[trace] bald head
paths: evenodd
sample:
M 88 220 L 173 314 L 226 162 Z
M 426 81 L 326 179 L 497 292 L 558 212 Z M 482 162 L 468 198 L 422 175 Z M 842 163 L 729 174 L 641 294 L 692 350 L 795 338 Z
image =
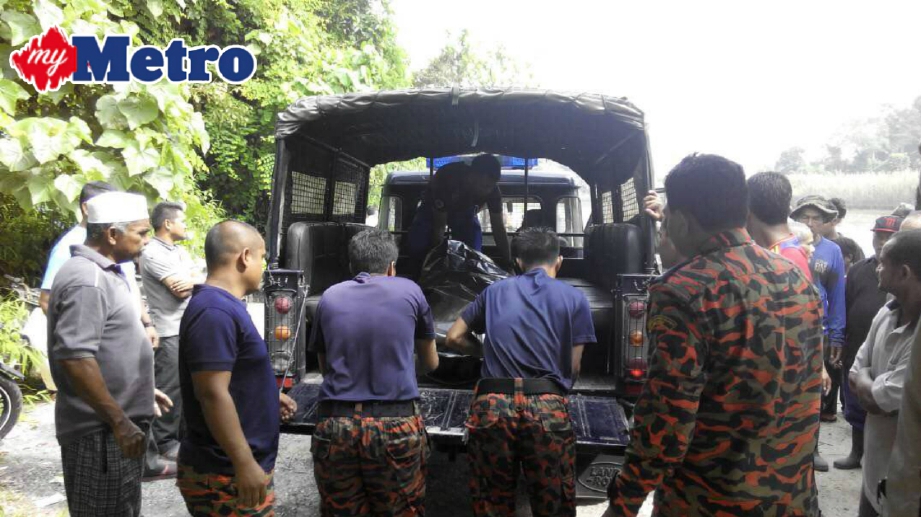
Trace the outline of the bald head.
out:
M 205 246 L 206 263 L 209 271 L 217 270 L 230 264 L 247 248 L 254 251 L 264 249 L 264 242 L 258 231 L 252 226 L 243 222 L 232 220 L 228 220 L 219 223 L 210 229 L 206 237 Z
M 908 214 L 908 215 L 902 222 L 900 227 L 900 231 L 915 230 L 921 229 L 921 210 L 916 210 Z

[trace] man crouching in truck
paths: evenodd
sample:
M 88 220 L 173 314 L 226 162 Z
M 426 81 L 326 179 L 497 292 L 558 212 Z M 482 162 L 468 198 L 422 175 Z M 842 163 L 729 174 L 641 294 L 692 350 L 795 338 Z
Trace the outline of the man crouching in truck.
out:
M 442 242 L 446 228 L 451 227 L 452 239 L 463 242 L 477 251 L 482 251 L 482 230 L 477 214 L 485 202 L 488 208 L 494 239 L 505 268 L 510 261 L 509 244 L 504 221 L 501 194 L 497 185 L 501 175 L 501 166 L 496 157 L 490 154 L 478 155 L 469 166 L 462 162 L 452 162 L 439 168 L 424 194 L 408 232 L 409 254 L 419 266 L 426 254 Z
M 420 288 L 410 280 L 396 277 L 397 246 L 389 232 L 370 228 L 354 236 L 348 246 L 349 265 L 355 277 L 325 290 L 318 307 L 308 349 L 317 353 L 323 379 L 319 396 L 319 420 L 311 442 L 315 478 L 321 497 L 321 515 L 326 516 L 424 516 L 426 462 L 429 449 L 424 425 L 417 402 L 419 396 L 414 365 L 414 351 L 424 372 L 434 370 L 438 365 L 433 318 L 428 304 Z
M 482 377 L 477 386 L 467 422 L 470 483 L 475 516 L 515 516 L 517 473 L 524 470 L 533 516 L 575 516 L 575 438 L 566 397 L 579 373 L 583 346 L 596 340 L 588 301 L 582 292 L 555 278 L 562 263 L 559 237 L 548 229 L 536 228 L 523 231 L 514 240 L 513 249 L 518 265 L 525 274 L 502 280 L 488 287 L 465 310 L 446 335 L 447 346 L 475 355 L 483 355 Z M 486 335 L 481 346 L 470 331 Z
M 635 406 L 633 427 L 623 467 L 608 488 L 611 506 L 605 515 L 636 517 L 648 493 L 655 490 L 655 514 L 661 517 L 690 517 L 720 515 L 818 516 L 818 501 L 813 469 L 813 452 L 817 442 L 822 376 L 822 348 L 821 301 L 805 274 L 798 266 L 754 244 L 745 229 L 748 212 L 748 188 L 742 166 L 716 155 L 692 155 L 684 159 L 665 179 L 667 202 L 664 212 L 668 234 L 679 253 L 690 258 L 649 284 L 648 336 L 653 347 L 647 381 Z

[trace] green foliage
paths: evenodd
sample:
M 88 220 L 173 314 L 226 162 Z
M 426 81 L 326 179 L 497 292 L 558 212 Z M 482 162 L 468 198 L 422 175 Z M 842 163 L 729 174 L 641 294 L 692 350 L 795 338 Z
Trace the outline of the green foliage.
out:
M 0 228 L 0 271 L 15 277 L 23 278 L 28 285 L 39 285 L 47 256 L 53 244 L 74 222 L 72 215 L 50 207 L 24 210 L 12 197 L 0 193 L 0 221 L 4 221 Z
M 0 79 L 0 192 L 14 199 L 24 211 L 19 214 L 22 220 L 2 229 L 4 241 L 15 241 L 23 244 L 2 258 L 18 273 L 33 280 L 39 274 L 44 263 L 44 254 L 35 254 L 36 249 L 49 250 L 47 232 L 35 232 L 39 238 L 19 232 L 40 222 L 72 220 L 79 215 L 78 198 L 82 184 L 101 179 L 123 189 L 145 194 L 151 203 L 165 199 L 185 201 L 190 207 L 190 219 L 199 224 L 214 222 L 219 216 L 214 203 L 202 199 L 193 177 L 207 170 L 201 154 L 208 152 L 210 141 L 202 115 L 189 101 L 191 94 L 190 87 L 162 82 L 155 84 L 134 83 L 114 86 L 67 85 L 57 92 L 38 95 L 30 85 L 21 85 L 4 57 L 2 63 L 4 79 Z M 117 13 L 119 8 L 110 9 L 105 0 L 37 0 L 7 4 L 0 17 L 7 25 L 0 28 L 5 56 L 24 37 L 29 37 L 56 23 L 70 33 L 103 35 L 107 33 L 139 34 L 139 27 L 132 22 L 110 18 L 109 12 Z M 49 224 L 50 229 L 61 230 L 61 224 Z M 2 209 L 10 211 L 11 207 L 5 202 Z M 45 216 L 28 213 L 34 209 Z M 134 45 L 144 43 L 135 37 Z
M 463 87 L 482 87 L 537 86 L 534 78 L 527 66 L 520 63 L 506 53 L 502 47 L 484 53 L 471 42 L 467 29 L 461 31 L 456 39 L 451 39 L 434 59 L 423 69 L 417 72 L 413 82 L 416 87 L 423 88 L 458 86 Z
M 44 354 L 40 351 L 25 344 L 20 335 L 22 325 L 28 316 L 27 304 L 11 296 L 0 298 L 0 356 L 7 365 L 19 365 L 21 370 L 27 377 L 38 372 L 39 365 L 45 360 Z
M 414 171 L 427 170 L 426 165 L 425 158 L 415 158 L 417 159 L 401 162 L 393 162 L 380 165 L 373 167 L 370 173 L 368 207 L 379 207 L 382 188 L 388 174 L 392 172 L 401 171 Z
M 909 107 L 899 108 L 885 105 L 878 116 L 860 120 L 854 120 L 847 124 L 826 144 L 824 154 L 820 159 L 807 163 L 803 156 L 805 152 L 802 148 L 796 147 L 783 151 L 775 167 L 782 172 L 816 172 L 829 171 L 850 173 L 902 171 L 909 168 L 918 169 L 921 165 L 921 156 L 918 152 L 918 143 L 921 139 L 921 95 Z
M 375 0 L 216 0 L 209 2 L 142 2 L 135 0 L 110 0 L 122 16 L 137 23 L 143 39 L 162 45 L 175 37 L 185 38 L 188 45 L 212 44 L 221 46 L 245 44 L 257 55 L 258 65 L 254 78 L 241 85 L 215 84 L 195 86 L 192 102 L 201 110 L 205 126 L 211 138 L 210 152 L 205 156 L 206 169 L 196 170 L 195 180 L 230 212 L 262 228 L 267 218 L 275 152 L 274 125 L 276 114 L 302 96 L 408 86 L 405 57 L 396 42 L 388 5 Z

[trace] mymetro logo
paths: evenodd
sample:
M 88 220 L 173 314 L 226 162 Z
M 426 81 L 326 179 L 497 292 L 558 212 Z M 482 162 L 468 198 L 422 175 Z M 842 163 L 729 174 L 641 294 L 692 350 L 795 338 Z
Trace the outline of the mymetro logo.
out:
M 213 45 L 192 47 L 187 47 L 182 39 L 173 39 L 165 49 L 152 46 L 130 47 L 130 37 L 126 35 L 107 35 L 101 43 L 95 35 L 74 35 L 70 39 L 60 27 L 50 27 L 42 34 L 33 37 L 20 49 L 11 53 L 10 64 L 17 72 L 22 80 L 31 84 L 40 92 L 56 91 L 68 81 L 77 84 L 108 84 L 125 83 L 135 80 L 145 83 L 156 83 L 165 77 L 172 83 L 207 83 L 212 81 L 212 74 L 207 68 L 208 63 L 215 63 L 217 73 L 224 82 L 239 84 L 251 78 L 256 68 L 256 57 L 244 47 L 235 45 L 222 48 Z

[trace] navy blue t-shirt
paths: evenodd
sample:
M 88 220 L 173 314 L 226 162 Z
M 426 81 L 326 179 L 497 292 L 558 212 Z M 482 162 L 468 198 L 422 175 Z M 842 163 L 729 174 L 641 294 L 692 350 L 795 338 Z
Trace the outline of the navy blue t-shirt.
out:
M 464 310 L 462 317 L 472 331 L 484 334 L 482 378 L 550 378 L 568 391 L 572 386 L 572 349 L 575 344 L 595 343 L 596 339 L 589 304 L 583 293 L 565 282 L 549 277 L 544 269 L 534 269 L 523 275 L 508 278 L 490 285 Z
M 360 401 L 407 401 L 419 398 L 414 365 L 414 339 L 435 339 L 434 324 L 430 308 L 419 286 L 409 280 L 397 277 L 377 276 L 361 273 L 353 279 L 335 285 L 325 290 L 318 307 L 312 330 L 309 350 L 326 355 L 326 365 L 319 400 Z
M 246 309 L 245 303 L 223 289 L 207 285 L 197 285 L 180 323 L 179 360 L 179 372 L 186 431 L 181 443 L 179 463 L 194 468 L 197 472 L 234 475 L 233 463 L 216 441 L 207 426 L 201 405 L 195 395 L 191 373 L 203 371 L 231 371 L 229 388 L 244 434 L 255 459 L 266 472 L 273 470 L 278 447 L 280 418 L 279 395 L 267 348 Z

